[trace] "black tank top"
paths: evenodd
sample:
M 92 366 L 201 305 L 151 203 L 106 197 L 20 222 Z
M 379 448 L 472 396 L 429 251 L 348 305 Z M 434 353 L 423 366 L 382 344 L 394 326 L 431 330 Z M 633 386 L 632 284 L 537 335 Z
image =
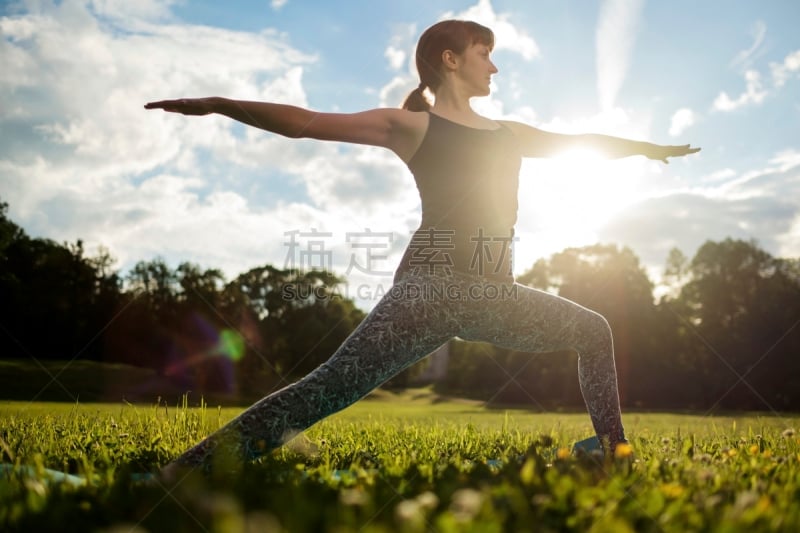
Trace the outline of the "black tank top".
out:
M 473 128 L 456 123 L 429 112 L 429 124 L 421 145 L 408 163 L 420 194 L 422 207 L 422 222 L 414 234 L 396 272 L 395 280 L 404 272 L 458 271 L 507 282 L 513 282 L 511 250 L 518 205 L 518 178 L 521 161 L 521 154 L 514 134 L 502 124 L 496 130 Z

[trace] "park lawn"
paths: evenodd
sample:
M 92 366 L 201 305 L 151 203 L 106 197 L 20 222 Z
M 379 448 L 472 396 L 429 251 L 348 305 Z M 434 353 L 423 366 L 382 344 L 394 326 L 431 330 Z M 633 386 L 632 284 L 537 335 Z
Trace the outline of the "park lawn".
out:
M 800 436 L 794 431 L 800 424 L 798 415 L 750 414 L 719 416 L 627 412 L 624 420 L 636 454 L 606 461 L 568 454 L 572 442 L 592 435 L 586 413 L 536 413 L 524 410 L 487 409 L 477 402 L 441 399 L 422 389 L 398 394 L 381 392 L 322 422 L 259 462 L 242 466 L 236 474 L 213 474 L 209 479 L 191 471 L 175 486 L 132 484 L 129 473 L 153 470 L 237 414 L 242 409 L 192 406 L 191 399 L 167 405 L 0 402 L 0 432 L 3 462 L 34 465 L 79 474 L 92 482 L 77 488 L 47 482 L 46 476 L 12 476 L 0 482 L 0 530 L 41 531 L 69 529 L 79 531 L 540 531 L 800 531 Z

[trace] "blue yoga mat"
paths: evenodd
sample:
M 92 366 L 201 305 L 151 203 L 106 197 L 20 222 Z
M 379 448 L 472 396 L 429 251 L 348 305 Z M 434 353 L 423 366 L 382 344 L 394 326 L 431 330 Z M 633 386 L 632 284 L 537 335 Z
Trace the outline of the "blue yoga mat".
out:
M 602 447 L 599 439 L 595 436 L 576 442 L 573 447 L 573 453 L 578 453 L 579 450 L 585 453 L 590 453 L 594 451 L 602 451 Z
M 9 481 L 13 477 L 34 478 L 43 481 L 47 484 L 56 484 L 63 483 L 73 487 L 81 487 L 87 485 L 88 482 L 86 478 L 79 476 L 65 473 L 57 470 L 45 468 L 41 470 L 34 466 L 30 465 L 17 465 L 5 463 L 0 464 L 0 483 Z M 136 483 L 146 482 L 155 479 L 154 473 L 132 473 L 131 480 Z M 38 472 L 43 472 L 44 476 L 40 476 Z
M 39 475 L 39 471 L 35 466 L 25 465 L 0 464 L 0 480 L 5 481 L 17 476 L 34 478 L 42 480 L 49 483 L 64 483 L 74 487 L 80 487 L 86 485 L 87 481 L 85 478 L 51 469 L 43 468 L 44 480 Z

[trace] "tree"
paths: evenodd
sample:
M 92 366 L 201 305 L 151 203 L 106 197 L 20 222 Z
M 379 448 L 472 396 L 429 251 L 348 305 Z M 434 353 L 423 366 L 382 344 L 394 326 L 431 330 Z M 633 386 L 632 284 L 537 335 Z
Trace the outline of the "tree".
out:
M 556 292 L 560 295 L 598 312 L 607 319 L 613 332 L 617 369 L 619 376 L 621 400 L 630 404 L 646 404 L 651 402 L 649 384 L 654 369 L 658 364 L 657 340 L 651 335 L 655 325 L 655 306 L 653 300 L 653 285 L 635 254 L 629 248 L 598 244 L 579 248 L 570 248 L 554 255 L 547 261 L 538 261 L 531 270 L 520 276 L 519 281 L 523 283 L 530 282 L 537 288 Z
M 169 267 L 163 259 L 158 258 L 151 261 L 139 261 L 128 274 L 128 290 L 136 295 L 140 302 L 147 306 L 149 311 L 159 316 L 162 321 L 175 312 L 177 306 L 179 287 L 177 276 Z
M 659 360 L 656 340 L 651 335 L 655 325 L 656 312 L 652 294 L 652 284 L 638 260 L 631 250 L 610 245 L 594 245 L 581 248 L 571 248 L 535 263 L 531 269 L 517 278 L 518 282 L 568 298 L 604 315 L 612 327 L 622 399 L 630 404 L 652 402 L 648 384 L 658 377 L 652 373 Z M 495 401 L 520 402 L 549 407 L 582 405 L 578 384 L 575 353 L 571 352 L 548 354 L 519 353 L 484 345 L 475 348 L 457 344 L 453 347 L 447 380 L 440 386 L 450 392 L 467 393 Z
M 31 357 L 43 359 L 101 358 L 102 349 L 101 338 L 108 322 L 110 313 L 121 296 L 118 276 L 109 269 L 113 261 L 110 256 L 86 257 L 82 240 L 72 243 L 58 244 L 48 239 L 31 238 L 18 226 L 7 218 L 8 205 L 3 202 L 0 206 L 0 324 L 6 347 L 5 357 Z
M 705 403 L 715 407 L 762 409 L 783 409 L 800 405 L 800 384 L 796 354 L 800 346 L 800 288 L 795 263 L 772 257 L 754 242 L 728 239 L 721 242 L 708 241 L 698 250 L 689 267 L 690 279 L 683 287 L 676 302 L 686 328 L 693 334 L 697 344 L 695 365 L 705 393 Z
M 175 277 L 180 288 L 177 299 L 185 305 L 191 308 L 198 308 L 207 307 L 216 314 L 225 277 L 219 269 L 208 269 L 204 270 L 198 265 L 184 261 L 177 268 Z
M 436 390 L 444 393 L 483 400 L 491 404 L 506 405 L 511 404 L 550 409 L 582 406 L 583 402 L 577 378 L 577 358 L 574 353 L 525 353 L 497 347 L 487 343 L 454 340 L 450 346 L 450 362 L 445 379 L 436 384 Z
M 666 285 L 670 294 L 677 295 L 684 284 L 688 275 L 688 259 L 680 249 L 674 247 L 669 251 L 662 279 L 665 286 Z
M 331 272 L 315 270 L 277 269 L 269 264 L 251 270 L 239 276 L 224 288 L 223 297 L 225 312 L 232 322 L 239 324 L 247 341 L 247 347 L 241 367 L 247 369 L 247 375 L 241 377 L 248 382 L 247 389 L 253 393 L 263 394 L 272 388 L 302 376 L 329 358 L 365 316 L 349 298 L 344 298 L 337 290 L 342 281 Z
M 116 312 L 117 318 L 111 325 L 106 340 L 106 360 L 150 368 L 163 373 L 178 358 L 173 350 L 174 342 L 173 334 L 178 325 L 178 285 L 176 276 L 163 259 L 155 259 L 148 262 L 139 260 L 126 276 L 126 289 L 122 300 Z

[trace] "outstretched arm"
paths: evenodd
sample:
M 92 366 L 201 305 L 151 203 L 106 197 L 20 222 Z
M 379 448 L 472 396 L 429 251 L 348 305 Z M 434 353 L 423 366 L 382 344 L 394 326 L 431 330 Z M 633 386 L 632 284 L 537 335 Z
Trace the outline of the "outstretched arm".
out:
M 322 113 L 295 106 L 273 103 L 236 100 L 218 97 L 166 100 L 148 103 L 143 107 L 190 115 L 221 114 L 248 125 L 293 138 L 303 137 L 380 146 L 391 149 L 403 158 L 409 147 L 413 147 L 415 138 L 419 130 L 419 119 L 411 112 L 399 109 L 376 109 L 355 113 Z
M 684 156 L 698 152 L 701 148 L 694 148 L 689 145 L 663 145 L 600 134 L 563 134 L 544 131 L 518 122 L 508 121 L 503 121 L 514 133 L 520 141 L 524 157 L 551 157 L 568 150 L 580 148 L 587 148 L 598 152 L 607 158 L 620 158 L 635 155 L 644 155 L 650 159 L 663 161 L 668 164 L 668 158 Z

